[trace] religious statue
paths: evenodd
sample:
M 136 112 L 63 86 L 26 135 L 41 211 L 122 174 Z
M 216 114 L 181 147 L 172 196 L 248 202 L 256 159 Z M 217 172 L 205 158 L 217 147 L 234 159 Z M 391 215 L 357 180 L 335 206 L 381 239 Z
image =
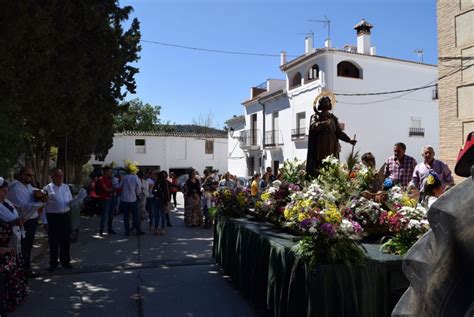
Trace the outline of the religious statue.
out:
M 317 177 L 322 166 L 322 160 L 331 154 L 338 159 L 341 148 L 338 139 L 349 143 L 355 145 L 357 141 L 351 139 L 347 134 L 343 132 L 339 124 L 338 118 L 330 112 L 332 108 L 331 96 L 334 100 L 333 94 L 327 91 L 323 91 L 315 100 L 313 108 L 315 112 L 311 117 L 310 122 L 308 145 L 306 167 L 307 174 L 312 176 Z

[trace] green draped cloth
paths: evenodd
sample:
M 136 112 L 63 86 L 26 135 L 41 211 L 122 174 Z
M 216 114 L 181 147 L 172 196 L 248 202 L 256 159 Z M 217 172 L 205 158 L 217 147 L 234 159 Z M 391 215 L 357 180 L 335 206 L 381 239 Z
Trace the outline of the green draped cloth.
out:
M 401 270 L 402 263 L 399 256 L 384 254 L 379 251 L 379 245 L 363 244 L 368 258 L 364 266 L 350 266 L 342 264 L 318 265 L 311 269 L 304 259 L 294 253 L 291 249 L 300 238 L 284 232 L 269 223 L 252 221 L 247 218 L 235 218 L 219 217 L 214 230 L 214 244 L 213 253 L 216 261 L 246 297 L 261 311 L 272 316 L 333 316 L 369 317 L 389 316 L 398 299 L 409 285 Z

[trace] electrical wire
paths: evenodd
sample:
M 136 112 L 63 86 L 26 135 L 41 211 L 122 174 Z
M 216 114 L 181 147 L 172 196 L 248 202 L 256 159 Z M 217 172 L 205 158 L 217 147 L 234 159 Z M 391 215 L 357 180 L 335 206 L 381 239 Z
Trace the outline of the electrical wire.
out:
M 181 45 L 169 43 L 159 42 L 157 41 L 141 40 L 141 42 L 159 45 L 163 46 L 179 48 L 191 50 L 218 53 L 236 55 L 258 56 L 263 57 L 279 57 L 282 55 L 278 54 L 256 53 L 245 52 L 237 51 L 232 51 L 213 49 L 201 48 Z M 285 56 L 290 57 L 297 57 L 297 55 L 288 55 L 288 54 Z

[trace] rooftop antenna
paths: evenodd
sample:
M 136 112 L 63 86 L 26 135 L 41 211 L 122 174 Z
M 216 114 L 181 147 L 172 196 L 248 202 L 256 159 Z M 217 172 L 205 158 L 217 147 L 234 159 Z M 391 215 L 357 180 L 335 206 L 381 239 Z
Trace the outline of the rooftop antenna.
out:
M 324 20 L 309 20 L 307 21 L 312 22 L 323 23 L 323 27 L 327 27 L 328 31 L 327 40 L 330 40 L 330 25 L 331 21 L 328 19 L 326 15 L 324 16 Z
M 417 54 L 418 57 L 421 58 L 421 63 L 423 63 L 424 55 L 424 49 L 416 49 L 413 51 L 416 55 Z

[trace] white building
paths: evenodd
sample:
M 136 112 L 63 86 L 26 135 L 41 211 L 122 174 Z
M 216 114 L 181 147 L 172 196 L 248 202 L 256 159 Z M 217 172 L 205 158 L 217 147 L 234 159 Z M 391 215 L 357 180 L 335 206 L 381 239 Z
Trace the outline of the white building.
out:
M 145 169 L 151 168 L 168 171 L 175 171 L 178 175 L 186 173 L 189 168 L 193 167 L 201 174 L 205 168 L 209 168 L 216 169 L 222 172 L 227 171 L 227 156 L 228 142 L 226 132 L 216 133 L 167 132 L 131 132 L 118 133 L 114 135 L 113 145 L 104 161 L 91 160 L 90 164 L 109 164 L 114 161 L 118 166 L 123 166 L 125 160 L 136 161 L 140 167 Z
M 307 137 L 310 118 L 313 113 L 313 102 L 322 89 L 332 91 L 336 96 L 337 102 L 333 111 L 338 118 L 346 133 L 352 138 L 356 135 L 358 142 L 354 150 L 360 153 L 371 152 L 376 156 L 377 165 L 381 166 L 387 157 L 393 154 L 393 143 L 402 142 L 407 145 L 407 153 L 420 161 L 422 147 L 427 144 L 432 145 L 437 151 L 439 143 L 438 105 L 436 84 L 437 80 L 437 66 L 376 55 L 375 47 L 371 47 L 370 41 L 371 25 L 363 20 L 354 27 L 357 32 L 357 46 L 345 45 L 343 49 L 330 48 L 330 41 L 326 41 L 324 48 L 314 49 L 312 43 L 312 36 L 305 39 L 305 54 L 291 61 L 286 62 L 286 53 L 282 52 L 280 69 L 286 74 L 286 80 L 269 79 L 263 84 L 252 88 L 250 98 L 242 103 L 245 110 L 245 125 L 241 123 L 242 119 L 226 121 L 230 132 L 234 134 L 229 140 L 229 168 L 231 173 L 248 175 L 263 171 L 265 167 L 272 166 L 275 171 L 285 160 L 296 158 L 305 161 L 307 153 Z M 343 161 L 351 151 L 352 145 L 341 141 L 342 150 L 340 156 Z M 367 93 L 391 92 L 399 90 L 404 92 L 375 95 L 367 95 Z M 426 87 L 418 90 L 411 90 L 418 87 Z M 341 94 L 363 94 L 358 96 Z

